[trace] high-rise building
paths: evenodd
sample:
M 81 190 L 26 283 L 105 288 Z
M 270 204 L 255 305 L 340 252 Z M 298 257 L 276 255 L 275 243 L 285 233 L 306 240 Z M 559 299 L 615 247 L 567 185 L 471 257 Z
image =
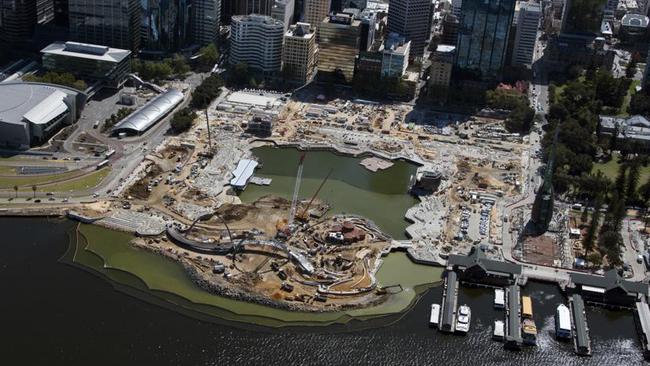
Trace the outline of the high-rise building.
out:
M 303 21 L 317 27 L 325 20 L 329 13 L 331 4 L 331 0 L 304 0 L 304 4 Z
M 516 28 L 514 48 L 512 56 L 512 65 L 517 66 L 527 65 L 528 66 L 532 65 L 535 49 L 537 37 L 537 33 L 540 21 L 542 10 L 540 4 L 531 1 L 521 3 L 520 5 Z
M 432 52 L 430 60 L 431 62 L 429 80 L 428 82 L 430 87 L 441 87 L 448 88 L 450 84 L 452 71 L 454 60 L 455 46 L 447 45 L 438 45 L 436 50 Z
M 409 41 L 411 41 L 411 58 L 421 57 L 424 53 L 431 32 L 432 12 L 432 4 L 431 0 L 391 0 L 388 14 L 388 31 L 397 33 L 403 36 Z
M 282 66 L 284 74 L 290 78 L 303 84 L 309 81 L 315 74 L 317 49 L 316 42 L 316 36 L 314 31 L 309 24 L 300 22 L 295 25 L 291 26 L 284 36 L 284 40 L 282 56 Z
M 0 0 L 0 40 L 10 43 L 18 43 L 26 41 L 32 36 L 36 24 L 37 14 L 37 0 Z
M 203 46 L 215 42 L 219 35 L 219 28 L 221 16 L 221 0 L 194 0 L 193 3 L 191 23 L 193 41 L 197 44 Z
M 443 19 L 442 23 L 443 33 L 442 31 L 441 42 L 442 44 L 451 45 L 455 45 L 457 44 L 459 28 L 460 23 L 458 19 L 455 15 L 451 14 L 446 14 Z
M 480 71 L 483 77 L 488 79 L 499 77 L 505 62 L 508 40 L 516 0 L 495 0 L 491 1 L 477 0 L 463 0 L 456 54 L 456 65 L 461 68 Z
M 126 49 L 137 51 L 140 46 L 140 0 L 69 0 L 70 33 L 72 40 L 88 43 L 105 45 L 111 47 Z
M 378 12 L 373 9 L 365 9 L 360 13 L 359 19 L 361 23 L 360 38 L 360 51 L 368 51 L 372 47 L 375 40 L 376 35 L 378 32 L 377 18 Z
M 222 0 L 222 23 L 229 23 L 233 15 L 242 15 L 257 14 L 270 16 L 275 0 Z
M 451 0 L 451 13 L 455 16 L 460 18 L 462 5 L 462 0 Z
M 276 0 L 271 11 L 271 17 L 280 21 L 284 22 L 284 27 L 285 33 L 289 27 L 292 23 L 295 7 L 295 0 Z
M 37 14 L 36 22 L 39 24 L 46 24 L 50 22 L 54 19 L 54 0 L 37 0 L 36 2 L 37 10 L 36 8 Z
M 565 0 L 562 18 L 562 33 L 592 35 L 593 37 L 600 32 L 605 9 L 608 0 Z
M 603 21 L 607 21 L 609 22 L 614 21 L 615 17 L 616 10 L 618 6 L 619 0 L 607 0 L 603 12 Z
M 157 51 L 164 52 L 175 51 L 188 46 L 191 42 L 190 14 L 191 10 L 189 0 L 141 0 L 141 47 L 148 51 Z
M 390 33 L 387 38 L 385 43 L 385 47 L 383 51 L 381 75 L 383 77 L 402 77 L 406 71 L 408 64 L 411 42 L 406 40 L 405 38 L 396 33 Z
M 256 14 L 242 15 L 233 16 L 231 22 L 231 36 L 230 59 L 231 64 L 245 63 L 251 68 L 256 69 L 265 73 L 272 73 L 280 70 L 281 65 L 282 45 L 284 30 L 284 24 L 281 22 L 268 16 Z
M 67 27 L 69 23 L 68 0 L 54 0 L 53 3 L 54 19 L 54 23 L 61 26 Z
M 338 78 L 342 76 L 346 82 L 351 82 L 354 76 L 355 64 L 359 51 L 360 20 L 354 19 L 350 14 L 340 13 L 327 16 L 318 28 L 319 51 L 318 60 L 318 72 L 334 78 Z

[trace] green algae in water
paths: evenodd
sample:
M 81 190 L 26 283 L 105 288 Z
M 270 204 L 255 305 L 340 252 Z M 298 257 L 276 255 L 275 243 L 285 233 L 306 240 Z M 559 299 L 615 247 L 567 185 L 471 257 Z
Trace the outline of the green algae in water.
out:
M 409 225 L 404 216 L 407 210 L 420 202 L 408 193 L 410 178 L 416 173 L 417 165 L 403 161 L 393 161 L 394 165 L 387 169 L 374 172 L 369 171 L 359 164 L 364 159 L 338 155 L 324 151 L 308 151 L 306 155 L 299 197 L 304 199 L 312 196 L 331 169 L 332 174 L 317 197 L 331 205 L 330 214 L 339 214 L 343 213 L 360 215 L 373 221 L 383 231 L 396 239 L 405 239 L 405 228 Z M 294 148 L 279 148 L 267 146 L 253 149 L 253 153 L 263 165 L 255 174 L 262 177 L 272 178 L 271 186 L 259 186 L 251 184 L 240 194 L 241 201 L 249 203 L 267 195 L 277 195 L 291 200 L 296 177 L 298 160 L 302 152 Z
M 168 304 L 172 304 L 179 309 L 236 322 L 244 322 L 274 327 L 291 326 L 326 325 L 336 323 L 346 323 L 353 319 L 368 319 L 397 314 L 409 308 L 423 289 L 440 280 L 442 268 L 413 264 L 404 253 L 393 253 L 384 258 L 384 263 L 376 275 L 381 286 L 401 284 L 405 291 L 390 296 L 387 301 L 377 306 L 361 309 L 336 312 L 318 313 L 290 311 L 214 295 L 203 290 L 193 283 L 180 264 L 166 257 L 135 247 L 128 243 L 133 239 L 131 235 L 91 225 L 80 225 L 80 240 L 74 253 L 73 261 L 106 276 L 117 284 L 145 291 Z

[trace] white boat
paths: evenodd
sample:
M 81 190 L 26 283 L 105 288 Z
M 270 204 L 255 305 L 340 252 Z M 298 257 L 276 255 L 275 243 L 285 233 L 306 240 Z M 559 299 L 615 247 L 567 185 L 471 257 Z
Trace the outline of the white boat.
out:
M 430 326 L 437 327 L 438 327 L 440 316 L 440 308 L 441 308 L 439 304 L 431 304 L 430 323 L 429 321 Z
M 460 333 L 466 333 L 469 331 L 471 319 L 471 309 L 466 305 L 461 305 L 458 310 L 456 320 L 456 331 Z
M 505 325 L 504 321 L 498 320 L 497 319 L 494 323 L 493 339 L 500 341 L 503 341 L 505 334 Z
M 494 290 L 494 307 L 497 309 L 504 309 L 505 305 L 505 291 L 502 289 L 498 288 Z
M 531 319 L 525 318 L 522 322 L 522 335 L 524 344 L 531 345 L 536 345 L 537 333 L 537 328 L 535 322 Z
M 560 304 L 557 308 L 555 317 L 556 339 L 571 339 L 572 335 L 571 325 L 570 312 L 569 308 L 563 304 Z

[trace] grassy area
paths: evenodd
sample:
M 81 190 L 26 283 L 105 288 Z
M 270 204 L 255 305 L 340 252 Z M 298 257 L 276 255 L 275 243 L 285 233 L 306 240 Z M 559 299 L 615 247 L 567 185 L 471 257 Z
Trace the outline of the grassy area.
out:
M 49 184 L 45 183 L 37 186 L 36 196 L 41 195 L 45 192 L 67 192 L 88 189 L 97 186 L 110 172 L 110 168 L 104 168 L 104 169 L 93 172 L 78 178 L 58 183 L 53 183 Z M 27 185 L 19 187 L 19 192 L 32 192 L 31 187 L 33 185 Z
M 628 91 L 626 95 L 619 111 L 618 116 L 624 117 L 629 116 L 629 112 L 628 110 L 632 95 L 636 92 L 635 88 L 640 84 L 640 80 L 633 80 L 630 84 Z
M 55 184 L 43 186 L 43 189 L 47 189 L 49 191 L 61 192 L 82 190 L 94 187 L 98 185 L 109 174 L 111 170 L 109 168 L 105 168 L 82 177 L 81 178 Z
M 0 177 L 0 189 L 11 189 L 14 185 L 18 185 L 20 187 L 26 187 L 31 189 L 31 185 L 40 185 L 57 180 L 69 179 L 74 177 L 80 175 L 80 171 L 68 171 L 68 172 L 56 174 L 34 175 L 24 175 L 6 176 Z
M 618 170 L 620 165 L 618 161 L 618 156 L 614 156 L 611 160 L 606 163 L 595 163 L 592 169 L 592 173 L 596 173 L 597 171 L 601 171 L 602 173 L 613 181 L 615 180 L 618 173 Z M 648 181 L 648 179 L 650 176 L 650 166 L 641 166 L 639 183 L 643 184 Z
M 16 174 L 16 170 L 15 167 L 11 166 L 0 166 L 0 175 L 14 175 Z

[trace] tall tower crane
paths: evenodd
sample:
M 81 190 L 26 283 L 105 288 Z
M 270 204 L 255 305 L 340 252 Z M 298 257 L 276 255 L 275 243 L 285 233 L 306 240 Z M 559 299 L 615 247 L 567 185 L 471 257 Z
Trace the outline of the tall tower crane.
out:
M 302 178 L 305 155 L 303 152 L 300 157 L 299 162 L 298 168 L 293 194 L 287 227 L 291 227 L 293 223 L 296 213 L 298 196 Z

